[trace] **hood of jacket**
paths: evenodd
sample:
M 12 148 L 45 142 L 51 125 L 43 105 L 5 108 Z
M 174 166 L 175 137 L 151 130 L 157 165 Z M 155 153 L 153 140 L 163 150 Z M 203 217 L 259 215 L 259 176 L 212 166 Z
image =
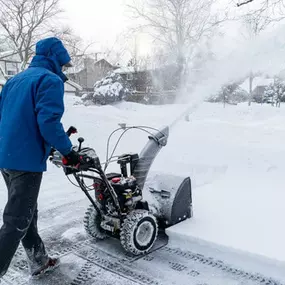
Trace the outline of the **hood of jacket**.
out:
M 58 38 L 52 37 L 39 41 L 36 45 L 36 54 L 33 58 L 31 63 L 29 67 L 40 67 L 45 68 L 56 74 L 61 78 L 63 82 L 67 82 L 67 77 L 62 71 L 62 67 L 71 61 L 70 55 L 68 53 L 62 42 Z

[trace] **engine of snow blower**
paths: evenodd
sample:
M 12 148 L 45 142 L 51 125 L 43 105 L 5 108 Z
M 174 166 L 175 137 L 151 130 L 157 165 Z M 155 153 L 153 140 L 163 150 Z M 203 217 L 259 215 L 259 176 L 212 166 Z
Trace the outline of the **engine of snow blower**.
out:
M 90 236 L 97 239 L 102 239 L 111 235 L 119 238 L 122 246 L 126 251 L 135 255 L 147 253 L 155 243 L 159 227 L 164 228 L 171 226 L 192 217 L 192 205 L 191 182 L 190 177 L 184 178 L 159 173 L 148 175 L 151 166 L 160 149 L 167 144 L 169 133 L 169 127 L 158 130 L 148 127 L 128 127 L 124 126 L 114 131 L 108 139 L 108 146 L 112 134 L 120 130 L 127 131 L 131 129 L 139 129 L 149 133 L 149 140 L 140 155 L 129 153 L 114 157 L 115 147 L 110 157 L 108 157 L 109 150 L 107 146 L 107 160 L 102 165 L 96 153 L 92 148 L 82 148 L 83 138 L 78 138 L 79 146 L 74 148 L 80 154 L 81 162 L 76 168 L 64 164 L 64 159 L 58 151 L 52 153 L 51 161 L 56 165 L 63 168 L 66 175 L 73 175 L 77 183 L 91 203 L 84 217 L 84 223 L 85 229 Z M 117 173 L 107 173 L 106 170 L 110 162 L 118 162 L 121 171 Z M 92 186 L 87 186 L 84 179 L 92 179 Z M 155 130 L 154 134 L 148 130 Z M 94 192 L 93 196 L 90 192 Z M 102 167 L 105 163 L 104 169 Z

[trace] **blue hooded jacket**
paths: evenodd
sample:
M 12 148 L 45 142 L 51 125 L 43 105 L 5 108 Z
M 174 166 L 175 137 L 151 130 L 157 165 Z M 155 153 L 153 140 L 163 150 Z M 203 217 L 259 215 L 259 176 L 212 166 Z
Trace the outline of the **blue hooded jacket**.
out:
M 70 62 L 70 56 L 60 40 L 56 38 L 47 38 L 37 43 L 36 48 L 36 53 L 28 69 L 16 75 L 7 81 L 0 95 L 0 168 L 32 172 L 45 172 L 47 167 L 46 162 L 52 146 L 63 155 L 67 155 L 71 151 L 72 145 L 61 124 L 61 120 L 64 110 L 64 82 L 68 79 L 62 72 L 62 66 Z

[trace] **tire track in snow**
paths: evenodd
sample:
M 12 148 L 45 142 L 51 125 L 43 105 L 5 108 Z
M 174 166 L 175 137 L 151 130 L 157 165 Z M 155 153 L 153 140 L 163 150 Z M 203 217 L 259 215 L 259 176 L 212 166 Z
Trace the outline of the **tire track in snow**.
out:
M 137 257 L 131 257 L 123 252 L 119 240 L 108 239 L 103 242 L 97 242 L 90 240 L 80 230 L 76 236 L 66 239 L 64 233 L 68 230 L 73 228 L 82 227 L 82 220 L 78 213 L 85 209 L 84 203 L 78 206 L 79 202 L 77 201 L 50 209 L 42 213 L 42 218 L 44 223 L 50 221 L 51 216 L 64 213 L 71 218 L 65 220 L 65 223 L 52 225 L 44 229 L 41 233 L 50 254 L 59 257 L 68 259 L 72 255 L 76 257 L 84 262 L 78 270 L 77 274 L 69 283 L 63 282 L 64 275 L 55 273 L 54 277 L 53 285 L 80 285 L 82 284 L 91 285 L 98 280 L 98 273 L 100 270 L 105 278 L 106 284 L 112 284 L 112 280 L 107 278 L 120 278 L 122 284 L 171 285 L 175 284 L 180 285 L 268 285 L 284 285 L 284 283 L 259 273 L 244 270 L 228 264 L 216 258 L 208 257 L 205 255 L 167 246 L 158 249 L 145 256 Z M 10 269 L 3 282 L 7 284 L 27 285 L 34 284 L 27 280 L 27 265 L 23 248 L 21 246 L 17 253 Z M 72 213 L 74 204 L 76 204 L 78 212 Z M 195 242 L 190 245 L 195 248 Z M 36 283 L 45 285 L 49 283 Z M 65 280 L 71 279 L 66 277 Z

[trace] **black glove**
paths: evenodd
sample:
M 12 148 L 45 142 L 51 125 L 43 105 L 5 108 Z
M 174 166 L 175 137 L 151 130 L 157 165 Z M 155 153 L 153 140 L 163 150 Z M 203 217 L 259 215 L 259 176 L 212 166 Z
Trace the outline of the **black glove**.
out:
M 56 149 L 52 147 L 50 151 L 50 152 L 49 156 L 53 156 L 55 151 L 56 151 Z
M 64 156 L 63 160 L 63 164 L 66 165 L 70 165 L 75 166 L 79 164 L 80 162 L 80 156 L 77 151 L 72 150 L 68 155 Z

